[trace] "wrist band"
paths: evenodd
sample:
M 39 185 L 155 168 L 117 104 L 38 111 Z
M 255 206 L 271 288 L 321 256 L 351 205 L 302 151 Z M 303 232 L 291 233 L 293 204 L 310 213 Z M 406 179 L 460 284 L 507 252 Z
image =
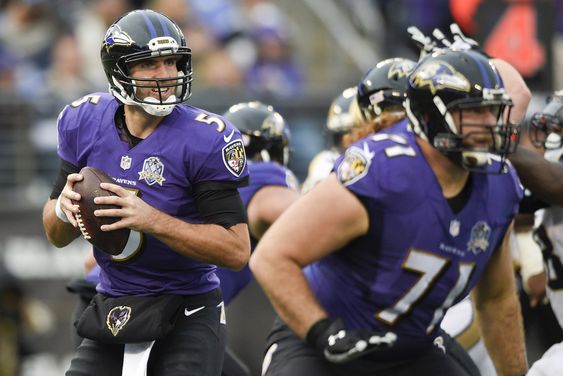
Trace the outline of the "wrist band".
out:
M 320 338 L 331 324 L 333 322 L 328 318 L 324 318 L 319 320 L 314 324 L 310 327 L 306 334 L 305 341 L 314 347 L 318 345 L 319 336 Z
M 67 216 L 61 208 L 60 205 L 61 200 L 61 196 L 60 194 L 56 202 L 55 211 L 57 217 L 62 221 L 66 223 L 70 223 L 70 222 Z

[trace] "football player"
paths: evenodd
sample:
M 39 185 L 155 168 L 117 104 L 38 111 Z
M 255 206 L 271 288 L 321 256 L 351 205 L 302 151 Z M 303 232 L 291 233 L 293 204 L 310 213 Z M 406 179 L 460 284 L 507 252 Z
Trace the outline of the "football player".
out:
M 555 205 L 536 211 L 536 224 L 534 230 L 534 238 L 541 247 L 547 274 L 547 286 L 546 291 L 552 308 L 562 329 L 563 327 L 563 233 L 562 229 L 563 221 L 563 206 Z M 531 139 L 534 144 L 541 148 L 545 149 L 545 157 L 549 162 L 562 164 L 563 160 L 562 128 L 563 124 L 563 90 L 554 93 L 548 99 L 546 106 L 540 111 L 534 114 L 531 119 Z M 560 359 L 563 355 L 563 342 L 554 345 L 538 360 L 531 367 L 528 375 L 554 375 L 563 373 L 563 363 Z
M 415 63 L 411 60 L 400 58 L 392 58 L 381 61 L 364 75 L 356 87 L 346 89 L 334 99 L 329 108 L 326 127 L 333 140 L 333 147 L 329 150 L 321 151 L 312 161 L 309 166 L 308 176 L 303 185 L 303 192 L 307 192 L 315 185 L 329 175 L 332 170 L 334 163 L 345 149 L 354 141 L 378 130 L 393 124 L 406 116 L 402 104 L 404 100 L 408 84 L 407 77 L 414 67 Z
M 319 182 L 328 176 L 332 169 L 335 161 L 345 149 L 343 138 L 347 134 L 357 125 L 360 119 L 357 107 L 356 95 L 357 91 L 357 87 L 351 87 L 346 89 L 335 98 L 334 98 L 329 107 L 325 127 L 330 139 L 330 146 L 328 150 L 323 150 L 313 157 L 308 168 L 308 174 L 302 186 L 302 192 L 305 193 L 311 189 Z
M 439 327 L 445 311 L 472 291 L 485 338 L 498 371 L 503 374 L 523 375 L 527 369 L 519 302 L 516 293 L 508 238 L 522 193 L 515 171 L 506 162 L 507 154 L 514 150 L 515 130 L 502 116 L 512 107 L 496 68 L 481 54 L 462 51 L 445 51 L 427 56 L 410 75 L 405 107 L 409 118 L 360 140 L 350 146 L 337 162 L 333 173 L 313 190 L 296 201 L 270 228 L 261 240 L 251 258 L 250 268 L 272 302 L 281 319 L 270 335 L 265 367 L 265 375 L 316 375 L 479 374 L 478 369 L 469 368 L 446 354 L 451 339 Z
M 253 249 L 268 227 L 281 215 L 281 213 L 299 197 L 299 183 L 292 171 L 288 169 L 290 132 L 284 118 L 270 106 L 257 101 L 234 104 L 222 115 L 240 130 L 248 158 L 248 167 L 251 177 L 249 186 L 238 189 L 247 211 L 251 243 Z M 233 271 L 223 267 L 218 268 L 217 273 L 221 281 L 224 302 L 227 306 L 252 280 L 252 274 L 246 265 L 241 271 Z M 243 367 L 232 352 L 228 348 L 222 374 L 226 376 L 243 374 Z
M 132 230 L 128 245 L 120 255 L 110 255 L 94 246 L 94 256 L 101 270 L 97 294 L 78 322 L 78 332 L 84 339 L 73 357 L 67 375 L 92 374 L 216 375 L 220 373 L 225 346 L 224 306 L 215 265 L 239 270 L 244 267 L 251 253 L 245 209 L 237 189 L 247 183 L 248 175 L 244 146 L 240 132 L 227 120 L 216 114 L 184 104 L 192 96 L 192 54 L 178 25 L 165 15 L 149 10 L 136 10 L 123 15 L 109 27 L 101 45 L 101 61 L 108 80 L 110 93 L 93 93 L 78 100 L 63 109 L 58 119 L 58 154 L 61 160 L 60 176 L 42 213 L 46 236 L 54 246 L 63 247 L 79 236 L 76 218 L 80 196 L 72 187 L 83 178 L 78 172 L 85 166 L 100 168 L 114 178 L 116 184 L 101 184 L 101 188 L 113 192 L 116 196 L 96 197 L 95 204 L 119 206 L 108 209 L 100 207 L 94 214 L 101 217 L 118 217 L 117 221 L 101 227 L 101 232 L 127 228 Z

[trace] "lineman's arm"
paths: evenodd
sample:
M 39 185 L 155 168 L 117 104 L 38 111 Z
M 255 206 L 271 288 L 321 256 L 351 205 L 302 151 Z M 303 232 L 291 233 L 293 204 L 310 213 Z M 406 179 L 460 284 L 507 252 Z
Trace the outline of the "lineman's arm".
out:
M 527 369 L 527 362 L 521 313 L 520 306 L 516 291 L 516 286 L 512 264 L 509 240 L 512 229 L 512 224 L 507 231 L 500 247 L 492 256 L 479 282 L 473 292 L 474 301 L 485 344 L 499 375 L 524 375 Z
M 312 191 L 302 196 L 283 213 L 264 235 L 250 259 L 250 267 L 254 275 L 264 290 L 283 321 L 289 325 L 298 336 L 304 338 L 312 325 L 328 315 L 317 301 L 310 288 L 302 270 L 307 265 L 339 249 L 351 240 L 367 231 L 369 223 L 367 211 L 360 201 L 338 181 L 335 175 L 331 174 L 328 178 L 318 184 Z
M 530 190 L 534 195 L 546 202 L 557 205 L 563 205 L 563 185 L 557 183 L 563 181 L 563 164 L 547 161 L 544 159 L 542 150 L 534 147 L 528 140 L 527 134 L 523 133 L 521 139 L 520 144 L 515 153 L 509 155 L 509 159 L 513 163 L 524 186 Z M 511 118 L 513 122 L 518 124 L 524 118 L 528 104 L 531 99 L 531 93 L 522 77 L 513 66 L 501 59 L 492 59 L 500 73 L 507 91 L 514 103 Z
M 260 189 L 252 198 L 247 206 L 247 210 L 250 234 L 256 239 L 260 239 L 269 227 L 299 196 L 298 192 L 290 188 L 283 186 L 267 186 Z

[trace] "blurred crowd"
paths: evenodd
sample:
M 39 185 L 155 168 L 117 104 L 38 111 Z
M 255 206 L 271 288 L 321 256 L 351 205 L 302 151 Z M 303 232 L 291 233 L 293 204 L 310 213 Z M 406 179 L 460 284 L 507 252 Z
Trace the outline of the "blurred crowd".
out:
M 120 15 L 133 8 L 150 8 L 168 15 L 182 27 L 192 51 L 197 67 L 197 81 L 199 85 L 218 86 L 225 88 L 243 86 L 255 92 L 271 91 L 283 96 L 295 95 L 301 89 L 303 77 L 300 67 L 290 52 L 289 44 L 290 38 L 286 17 L 273 2 L 261 0 L 190 0 L 86 0 L 80 1 L 58 0 L 5 0 L 0 10 L 0 87 L 29 100 L 46 100 L 63 105 L 89 92 L 107 90 L 105 77 L 99 62 L 99 47 L 108 26 Z
M 451 22 L 457 22 L 470 35 L 479 39 L 475 24 L 475 4 L 480 0 L 308 0 L 304 1 L 324 23 L 322 32 L 316 29 L 320 24 L 302 25 L 303 15 L 288 12 L 293 1 L 253 0 L 0 0 L 0 98 L 21 98 L 31 109 L 30 140 L 39 151 L 38 164 L 56 160 L 54 118 L 65 105 L 90 92 L 107 90 L 107 81 L 99 60 L 100 46 L 107 28 L 121 15 L 132 9 L 149 8 L 166 14 L 182 27 L 194 59 L 194 97 L 202 87 L 230 90 L 243 90 L 254 98 L 273 97 L 278 101 L 304 97 L 312 85 L 326 84 L 325 96 L 332 98 L 341 89 L 356 83 L 372 64 L 386 57 L 399 56 L 416 59 L 418 52 L 405 30 L 410 25 L 417 25 L 424 33 L 430 33 L 433 28 L 446 29 Z M 550 72 L 529 72 L 530 83 L 539 82 L 539 102 L 543 103 L 542 85 L 549 84 L 547 91 L 563 88 L 563 71 L 557 69 L 563 62 L 563 0 L 550 0 L 536 3 L 548 4 L 553 18 L 543 26 L 551 28 L 551 47 L 548 54 Z M 24 293 L 4 271 L 0 270 L 0 301 L 0 350 L 4 339 L 5 351 L 8 336 L 21 337 L 25 336 L 15 331 L 25 320 L 24 310 L 6 310 L 20 305 Z M 339 45 L 337 35 L 343 35 L 347 24 L 352 27 L 354 37 L 363 39 L 375 59 L 362 66 L 360 57 L 355 64 L 336 64 L 336 54 L 349 52 L 340 62 L 354 57 L 355 40 L 346 39 Z M 26 354 L 25 344 L 19 343 L 20 348 L 0 353 L 0 364 L 7 366 L 14 353 Z M 0 134 L 12 122 L 5 114 L 14 112 L 14 106 L 7 110 L 0 105 Z M 531 57 L 520 61 L 529 63 L 540 59 L 542 50 L 531 45 L 523 50 Z M 294 144 L 311 146 L 312 141 L 302 142 L 298 138 Z M 336 5 L 336 16 L 330 18 L 331 5 Z M 493 6 L 509 1 L 488 1 Z M 543 22 L 547 19 L 547 13 L 540 13 Z M 332 33 L 330 41 L 321 38 Z M 511 48 L 511 41 L 506 38 L 506 45 Z M 317 130 L 325 125 L 319 122 Z M 325 112 L 318 117 L 324 119 Z

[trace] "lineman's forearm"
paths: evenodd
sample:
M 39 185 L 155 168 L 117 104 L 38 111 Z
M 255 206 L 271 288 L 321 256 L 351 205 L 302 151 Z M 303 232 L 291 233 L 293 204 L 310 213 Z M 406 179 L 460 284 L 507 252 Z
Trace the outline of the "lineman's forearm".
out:
M 261 257 L 259 254 L 258 257 L 251 257 L 250 263 L 250 267 L 257 281 L 265 292 L 279 316 L 298 336 L 305 338 L 306 334 L 310 327 L 320 319 L 327 317 L 327 314 L 317 301 L 300 267 L 296 264 L 281 259 L 267 260 L 268 256 Z
M 525 348 L 524 332 L 519 302 L 515 294 L 489 303 L 484 303 L 476 310 L 485 344 L 499 375 L 514 376 L 524 375 L 527 370 L 527 360 Z
M 547 161 L 542 156 L 523 147 L 519 146 L 514 154 L 509 155 L 510 160 L 516 169 L 522 183 L 527 188 L 537 197 L 545 202 L 556 205 L 563 205 L 563 185 L 559 183 L 563 180 L 563 164 Z

